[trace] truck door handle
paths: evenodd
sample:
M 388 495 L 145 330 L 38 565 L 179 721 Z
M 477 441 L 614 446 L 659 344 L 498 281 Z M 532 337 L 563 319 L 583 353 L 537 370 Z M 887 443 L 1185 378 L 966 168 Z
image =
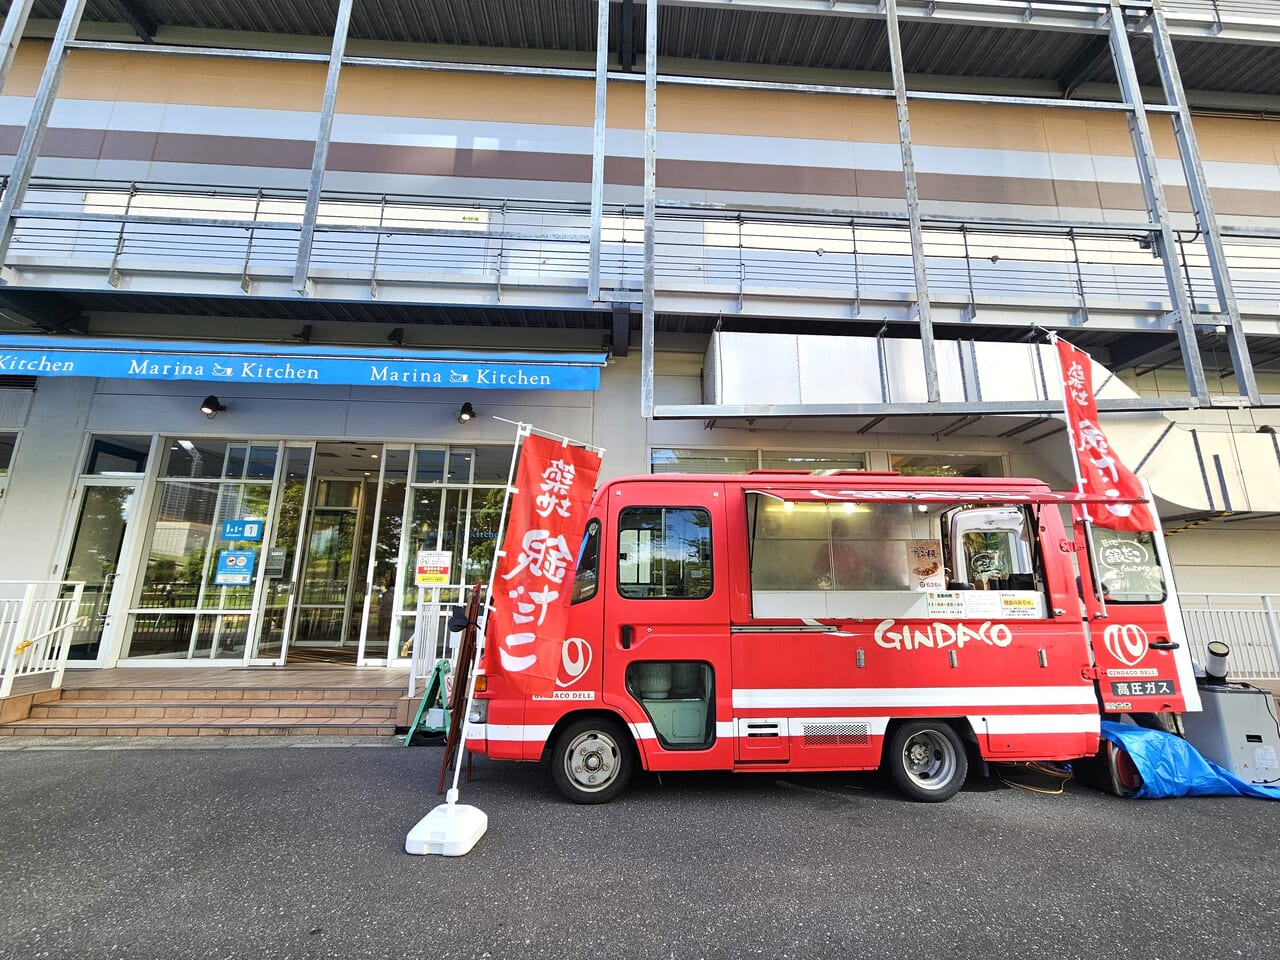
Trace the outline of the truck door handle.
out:
M 620 642 L 623 649 L 628 651 L 631 647 L 634 633 L 634 627 L 630 625 L 622 625 L 620 633 Z
M 1180 644 L 1176 642 L 1168 640 L 1159 640 L 1149 644 L 1150 649 L 1161 650 L 1175 650 L 1180 648 Z

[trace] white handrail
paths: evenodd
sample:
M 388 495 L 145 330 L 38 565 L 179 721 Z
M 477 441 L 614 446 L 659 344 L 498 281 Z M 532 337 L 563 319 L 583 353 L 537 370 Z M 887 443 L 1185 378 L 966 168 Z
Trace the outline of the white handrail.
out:
M 0 593 L 21 593 L 20 597 L 0 598 L 0 698 L 9 696 L 17 678 L 46 673 L 52 673 L 51 688 L 61 687 L 75 629 L 89 619 L 79 613 L 85 581 L 26 581 L 0 580 Z

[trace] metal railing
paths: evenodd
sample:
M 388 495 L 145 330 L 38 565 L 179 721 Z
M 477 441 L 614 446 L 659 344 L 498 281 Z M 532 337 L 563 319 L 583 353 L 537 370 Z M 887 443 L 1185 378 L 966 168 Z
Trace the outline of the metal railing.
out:
M 1201 663 L 1205 662 L 1207 644 L 1213 640 L 1223 641 L 1230 649 L 1228 668 L 1230 678 L 1239 680 L 1260 679 L 1280 679 L 1280 594 L 1206 593 L 1179 593 L 1184 623 L 1193 656 Z
M 247 292 L 256 280 L 279 280 L 292 274 L 300 237 L 303 196 L 298 190 L 252 191 L 192 184 L 61 181 L 35 181 L 24 200 L 10 254 L 61 271 L 101 273 L 115 286 L 125 274 L 136 277 L 182 275 L 237 280 Z M 373 298 L 380 284 L 540 285 L 563 289 L 586 288 L 590 266 L 591 218 L 589 204 L 569 201 L 402 196 L 328 192 L 321 201 L 309 272 L 314 279 L 367 285 Z M 772 213 L 727 210 L 713 205 L 659 205 L 656 223 L 656 278 L 660 289 L 789 289 L 856 301 L 914 296 L 914 274 L 910 234 L 904 217 L 795 210 Z M 923 239 L 931 296 L 975 301 L 994 300 L 1105 308 L 1134 303 L 1157 312 L 1168 308 L 1169 292 L 1160 262 L 1152 256 L 1149 232 L 1097 224 L 1074 226 L 926 219 Z M 636 207 L 606 204 L 601 227 L 600 279 L 606 298 L 633 299 L 643 282 L 643 219 Z M 1225 249 L 1238 301 L 1270 309 L 1280 298 L 1280 236 L 1228 236 Z M 1218 310 L 1211 274 L 1200 244 L 1187 234 L 1180 269 L 1193 301 L 1204 313 Z
M 0 698 L 9 696 L 17 678 L 46 673 L 53 674 L 51 688 L 60 688 L 75 628 L 85 619 L 78 614 L 85 585 L 84 581 L 0 581 Z

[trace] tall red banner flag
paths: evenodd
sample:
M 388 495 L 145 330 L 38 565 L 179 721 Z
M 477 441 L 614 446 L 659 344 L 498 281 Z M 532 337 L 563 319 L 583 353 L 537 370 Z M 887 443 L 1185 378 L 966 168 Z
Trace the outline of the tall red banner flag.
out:
M 559 669 L 577 554 L 601 461 L 598 453 L 532 434 L 525 438 L 519 457 L 515 486 L 493 588 L 494 609 L 488 617 L 486 671 L 505 676 L 525 693 L 551 695 Z
M 1140 480 L 1121 462 L 1098 424 L 1098 414 L 1092 386 L 1091 357 L 1059 338 L 1056 343 L 1061 371 L 1069 433 L 1076 450 L 1079 492 L 1118 499 L 1143 499 L 1146 495 Z M 1118 503 L 1103 507 L 1092 519 L 1096 525 L 1112 529 L 1136 532 L 1156 530 L 1150 503 Z

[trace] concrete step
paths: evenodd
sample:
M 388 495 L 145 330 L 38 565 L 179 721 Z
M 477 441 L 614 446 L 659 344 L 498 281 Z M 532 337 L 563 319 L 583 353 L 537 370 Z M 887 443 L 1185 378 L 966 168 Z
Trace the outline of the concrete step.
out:
M 0 735 L 25 736 L 54 735 L 111 736 L 315 735 L 394 735 L 398 726 L 407 725 L 410 706 L 402 690 L 379 687 L 289 688 L 258 686 L 243 688 L 194 688 L 156 685 L 121 688 L 82 688 L 54 691 L 13 704 L 0 725 Z
M 251 700 L 322 702 L 326 701 L 395 703 L 404 696 L 403 690 L 382 688 L 275 688 L 269 687 L 233 688 L 138 687 L 122 688 L 87 688 L 63 689 L 61 698 L 63 702 L 79 700 L 106 701 L 139 700 L 164 701 L 228 701 Z
M 68 701 L 56 701 L 33 705 L 27 719 L 36 720 L 74 719 L 87 720 L 190 720 L 247 719 L 278 720 L 299 723 L 314 719 L 353 718 L 394 722 L 396 715 L 396 703 L 371 701 L 311 701 L 267 699 L 213 700 L 146 700 L 136 699 L 102 700 L 77 699 Z
M 273 720 L 250 718 L 158 719 L 117 718 L 92 720 L 75 718 L 55 719 L 27 719 L 0 726 L 0 736 L 167 736 L 241 736 L 274 735 L 389 736 L 396 733 L 395 722 L 353 717 L 333 717 L 300 720 Z

